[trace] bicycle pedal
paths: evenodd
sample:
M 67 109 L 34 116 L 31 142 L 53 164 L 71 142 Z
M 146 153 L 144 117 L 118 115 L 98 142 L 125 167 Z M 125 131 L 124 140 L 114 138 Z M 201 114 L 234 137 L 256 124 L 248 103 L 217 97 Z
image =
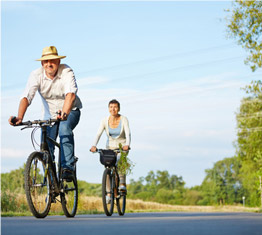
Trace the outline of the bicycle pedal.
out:
M 52 203 L 56 203 L 56 199 L 53 199 L 52 197 L 51 202 Z

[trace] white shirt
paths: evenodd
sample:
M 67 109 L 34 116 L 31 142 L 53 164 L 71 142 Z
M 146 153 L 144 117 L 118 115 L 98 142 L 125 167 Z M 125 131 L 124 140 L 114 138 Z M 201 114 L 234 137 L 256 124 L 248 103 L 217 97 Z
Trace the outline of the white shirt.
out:
M 45 71 L 43 67 L 35 70 L 31 73 L 28 80 L 27 85 L 21 98 L 21 99 L 25 97 L 28 101 L 30 105 L 35 95 L 36 91 L 38 91 L 41 97 L 43 103 L 44 111 L 43 119 L 47 119 L 52 118 L 56 118 L 57 114 L 55 113 L 59 110 L 62 110 L 66 94 L 71 93 L 76 94 L 78 90 L 75 77 L 72 69 L 68 65 L 64 64 L 60 64 L 58 70 L 56 77 L 52 80 L 45 75 Z M 82 103 L 77 95 L 74 103 L 72 109 L 82 108 Z

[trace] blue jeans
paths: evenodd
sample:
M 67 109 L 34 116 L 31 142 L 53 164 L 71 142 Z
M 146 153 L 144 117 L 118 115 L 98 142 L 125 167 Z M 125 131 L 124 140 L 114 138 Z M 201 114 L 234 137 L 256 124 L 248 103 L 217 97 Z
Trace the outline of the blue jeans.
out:
M 63 169 L 74 170 L 74 138 L 73 129 L 75 128 L 79 121 L 80 117 L 80 110 L 78 109 L 76 110 L 72 110 L 68 116 L 67 120 L 65 121 L 61 121 L 59 125 L 59 129 L 57 134 L 57 125 L 55 125 L 51 127 L 47 127 L 47 136 L 48 136 L 53 139 L 56 140 L 58 134 L 60 139 L 61 155 L 61 166 Z M 47 140 L 50 152 L 54 160 L 54 152 L 55 148 L 54 144 Z

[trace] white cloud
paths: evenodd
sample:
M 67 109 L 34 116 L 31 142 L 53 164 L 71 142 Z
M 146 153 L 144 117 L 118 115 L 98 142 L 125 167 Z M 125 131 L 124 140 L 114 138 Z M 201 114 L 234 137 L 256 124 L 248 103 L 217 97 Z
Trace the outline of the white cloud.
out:
M 95 84 L 103 84 L 107 82 L 108 82 L 109 79 L 105 77 L 97 76 L 92 76 L 94 77 L 90 77 L 82 78 L 77 80 L 78 87 L 81 87 L 82 90 L 82 87 Z
M 10 158 L 14 159 L 19 158 L 24 158 L 25 160 L 25 156 L 28 156 L 28 152 L 29 154 L 30 150 L 23 150 L 14 148 L 10 149 L 12 148 L 2 148 L 1 151 L 1 159 L 10 159 Z

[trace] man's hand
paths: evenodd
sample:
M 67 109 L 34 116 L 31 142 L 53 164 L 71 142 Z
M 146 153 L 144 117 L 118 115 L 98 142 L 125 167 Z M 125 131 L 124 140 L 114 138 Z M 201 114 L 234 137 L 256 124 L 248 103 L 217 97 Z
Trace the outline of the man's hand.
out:
M 8 121 L 10 125 L 15 126 L 15 125 L 19 125 L 22 121 L 22 118 L 17 117 L 13 116 L 11 116 Z
M 63 120 L 67 120 L 67 116 L 68 117 L 67 113 L 63 112 L 62 113 L 60 109 L 57 113 L 57 119 Z

